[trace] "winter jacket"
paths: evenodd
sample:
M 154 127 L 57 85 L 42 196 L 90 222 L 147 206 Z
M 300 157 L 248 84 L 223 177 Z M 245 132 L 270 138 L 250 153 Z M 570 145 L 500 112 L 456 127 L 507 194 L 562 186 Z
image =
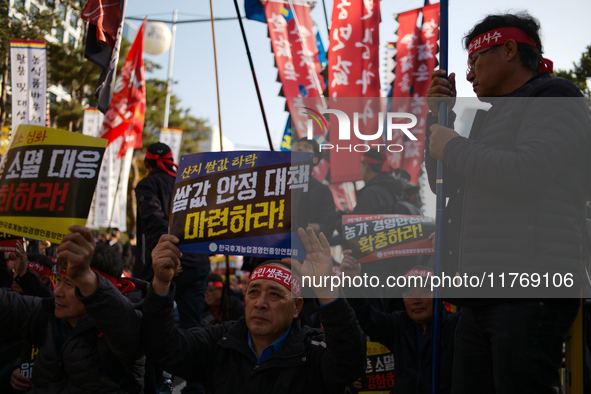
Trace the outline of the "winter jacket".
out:
M 172 205 L 175 177 L 171 176 L 157 166 L 143 179 L 137 185 L 135 190 L 137 203 L 137 243 L 134 276 L 147 281 L 151 281 L 153 274 L 151 253 L 163 234 L 168 234 L 169 226 L 169 219 Z M 189 253 L 184 253 L 181 262 L 183 266 L 198 267 L 210 267 L 209 256 L 205 254 Z
M 54 298 L 41 298 L 19 295 L 9 291 L 0 290 L 0 338 L 13 338 L 28 341 L 40 349 L 34 363 L 32 380 L 34 385 L 31 393 L 51 394 L 56 393 L 73 394 L 106 393 L 140 393 L 143 385 L 143 365 L 144 359 L 139 340 L 139 332 L 141 317 L 110 282 L 99 275 L 99 285 L 95 293 L 85 298 L 76 293 L 85 306 L 86 310 L 92 318 L 79 320 L 73 329 L 64 321 L 54 317 Z M 113 308 L 112 305 L 121 305 L 121 308 Z
M 570 82 L 544 73 L 534 77 L 517 90 L 495 101 L 488 111 L 478 111 L 468 138 L 457 137 L 449 141 L 444 150 L 444 189 L 449 201 L 444 214 L 444 271 L 453 275 L 456 271 L 478 276 L 492 272 L 551 273 L 580 273 L 582 257 L 581 249 L 585 208 L 584 187 L 590 176 L 589 166 L 591 153 L 591 116 L 578 88 Z M 430 156 L 427 143 L 425 157 L 431 188 L 435 191 L 436 161 Z M 544 287 L 539 287 L 539 294 L 531 287 L 527 289 L 529 297 L 551 296 Z M 427 139 L 430 135 L 429 126 L 436 120 L 429 114 L 427 125 Z
M 176 328 L 173 313 L 174 290 L 167 296 L 160 297 L 150 290 L 144 302 L 142 328 L 143 344 L 147 357 L 157 361 L 165 370 L 181 377 L 203 382 L 207 393 L 275 393 L 279 394 L 296 393 L 341 393 L 344 388 L 362 375 L 365 367 L 366 341 L 365 337 L 355 321 L 354 313 L 343 298 L 318 308 L 325 331 L 300 326 L 298 319 L 294 321 L 282 347 L 267 360 L 259 365 L 253 352 L 248 344 L 248 330 L 244 318 L 234 322 L 224 322 L 215 326 L 185 330 Z
M 310 193 L 309 218 L 308 223 L 318 223 L 321 231 L 329 240 L 332 236 L 334 231 L 337 218 L 335 205 L 332 193 L 328 187 L 313 177 L 310 177 Z
M 390 313 L 378 312 L 363 299 L 348 299 L 349 304 L 353 307 L 359 324 L 365 333 L 373 341 L 378 342 L 387 347 L 394 354 L 395 368 L 395 383 L 391 393 L 398 394 L 430 394 L 432 353 L 432 326 L 428 326 L 422 350 L 419 355 L 417 336 L 417 324 L 410 319 L 406 311 L 397 311 Z M 454 341 L 455 330 L 460 313 L 449 313 L 445 312 L 442 318 L 440 335 L 441 341 L 440 355 L 439 394 L 446 394 L 451 392 Z

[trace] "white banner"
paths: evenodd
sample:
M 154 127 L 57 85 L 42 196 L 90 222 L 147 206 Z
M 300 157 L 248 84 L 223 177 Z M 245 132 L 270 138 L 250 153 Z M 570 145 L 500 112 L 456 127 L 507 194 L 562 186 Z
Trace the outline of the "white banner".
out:
M 126 231 L 127 205 L 127 193 L 128 181 L 133 155 L 133 149 L 128 149 L 127 153 L 122 159 L 116 159 L 121 146 L 122 136 L 108 146 L 105 152 L 99 178 L 90 211 L 87 223 L 87 227 L 95 229 L 102 227 L 106 227 L 117 228 L 121 231 Z
M 46 90 L 47 92 L 46 63 L 46 43 L 42 41 L 11 40 L 11 77 L 12 99 L 12 128 L 13 132 L 19 124 L 26 124 L 46 126 L 47 109 Z
M 183 130 L 178 128 L 161 128 L 159 142 L 163 143 L 169 146 L 171 149 L 173 156 L 174 163 L 179 164 L 180 151 L 182 140 L 182 136 Z
M 89 135 L 97 138 L 104 119 L 104 115 L 98 109 L 94 108 L 87 108 L 84 112 L 83 127 L 82 131 L 84 135 Z

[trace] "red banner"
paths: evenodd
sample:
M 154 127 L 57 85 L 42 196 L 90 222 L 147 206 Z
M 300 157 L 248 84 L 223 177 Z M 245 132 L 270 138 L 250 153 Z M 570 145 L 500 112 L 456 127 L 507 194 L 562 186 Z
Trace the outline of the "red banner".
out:
M 380 18 L 379 1 L 355 0 L 334 0 L 330 35 L 329 66 L 329 91 L 331 97 L 380 97 L 379 70 L 379 28 Z
M 328 52 L 329 68 L 329 92 L 331 98 L 343 97 L 356 98 L 376 98 L 372 100 L 360 100 L 358 104 L 353 103 L 344 110 L 352 121 L 354 112 L 360 113 L 362 121 L 359 126 L 365 135 L 375 133 L 378 128 L 378 114 L 381 110 L 379 74 L 379 30 L 380 16 L 379 1 L 355 0 L 336 0 L 333 4 L 332 22 L 330 34 L 330 48 Z M 360 166 L 360 159 L 364 152 L 350 151 L 334 152 L 330 151 L 331 167 L 331 183 L 338 183 L 357 180 L 361 179 Z M 333 127 L 330 131 L 330 141 L 335 144 L 338 140 L 338 130 Z M 346 144 L 356 145 L 365 143 L 354 134 Z
M 104 122 L 100 133 L 100 137 L 107 139 L 109 144 L 120 137 L 124 138 L 118 157 L 123 157 L 129 148 L 138 149 L 142 147 L 142 134 L 144 122 L 146 102 L 145 81 L 145 72 L 143 58 L 143 43 L 145 20 L 137 34 L 124 63 L 119 77 L 116 83 L 115 90 L 111 104 L 105 116 Z
M 436 64 L 437 46 L 439 19 L 439 4 L 434 4 L 400 14 L 398 18 L 399 23 L 395 75 L 393 97 L 398 98 L 392 111 L 399 112 L 408 112 L 417 116 L 418 124 L 411 130 L 418 140 L 413 141 L 405 137 L 402 132 L 398 132 L 392 142 L 404 146 L 403 155 L 390 155 L 389 159 L 392 168 L 403 168 L 410 174 L 412 183 L 418 184 L 425 140 L 425 125 L 428 108 L 425 101 L 425 97 L 431 80 L 430 75 Z M 418 15 L 423 12 L 423 23 L 420 29 L 416 26 Z M 409 98 L 403 101 L 399 98 Z
M 310 7 L 301 1 L 293 0 L 293 10 L 287 1 L 271 0 L 264 3 L 266 17 L 275 60 L 282 86 L 283 93 L 286 98 L 292 121 L 299 139 L 306 135 L 307 125 L 307 118 L 302 102 L 303 97 L 320 97 L 321 92 L 324 88 L 324 78 L 320 75 L 321 67 L 319 63 L 315 37 L 312 33 L 312 21 L 310 17 Z

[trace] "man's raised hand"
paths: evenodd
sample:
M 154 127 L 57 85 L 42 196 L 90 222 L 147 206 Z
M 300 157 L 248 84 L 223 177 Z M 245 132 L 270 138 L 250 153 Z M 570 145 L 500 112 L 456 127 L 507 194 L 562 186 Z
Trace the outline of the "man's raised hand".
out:
M 155 293 L 162 296 L 168 294 L 170 290 L 170 284 L 177 270 L 180 266 L 180 259 L 183 255 L 176 245 L 180 241 L 175 235 L 164 234 L 161 237 L 157 245 L 152 252 L 152 265 L 154 273 L 154 278 L 152 282 L 152 287 Z
M 10 259 L 16 261 L 15 267 L 16 274 L 21 277 L 26 274 L 27 270 L 27 256 L 23 244 L 19 241 L 17 241 L 16 244 L 17 249 L 16 253 L 12 252 L 9 254 Z
M 72 232 L 65 235 L 57 249 L 58 259 L 67 261 L 67 275 L 79 289 L 83 296 L 87 296 L 91 294 L 95 291 L 98 284 L 98 280 L 95 274 L 90 270 L 90 265 L 96 244 L 92 235 L 89 229 L 78 225 L 74 225 L 67 228 Z
M 281 260 L 287 263 L 290 263 L 292 268 L 302 276 L 310 277 L 313 283 L 324 283 L 324 279 L 332 277 L 332 260 L 329 243 L 322 232 L 318 238 L 313 229 L 309 227 L 305 230 L 299 227 L 298 234 L 306 250 L 306 259 L 301 263 L 297 260 L 288 258 Z M 325 303 L 329 302 L 337 298 L 339 293 L 338 289 L 332 289 L 326 286 L 312 288 L 321 303 Z M 313 278 L 317 278 L 315 282 Z

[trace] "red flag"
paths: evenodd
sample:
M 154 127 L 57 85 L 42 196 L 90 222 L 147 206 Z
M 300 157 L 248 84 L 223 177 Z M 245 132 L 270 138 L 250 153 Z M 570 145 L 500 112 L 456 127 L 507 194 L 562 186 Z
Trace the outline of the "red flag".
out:
M 393 94 L 397 112 L 409 112 L 417 116 L 418 124 L 411 130 L 417 141 L 403 138 L 402 132 L 398 131 L 397 139 L 392 142 L 404 145 L 403 155 L 390 155 L 389 158 L 392 168 L 403 168 L 411 175 L 411 183 L 418 184 L 425 140 L 425 126 L 428 109 L 425 98 L 430 82 L 430 75 L 436 64 L 437 45 L 439 21 L 439 4 L 434 4 L 400 14 L 398 20 L 399 24 L 395 74 Z M 416 24 L 419 12 L 423 12 L 423 24 L 419 29 Z
M 298 139 L 306 135 L 306 125 L 307 117 L 304 112 L 303 97 L 320 97 L 321 92 L 324 88 L 324 79 L 320 74 L 321 68 L 318 58 L 318 53 L 314 34 L 312 34 L 312 21 L 310 17 L 310 7 L 301 2 L 294 2 L 293 11 L 287 1 L 266 1 L 264 4 L 269 33 L 284 96 L 286 97 L 292 120 Z
M 122 33 L 125 10 L 127 0 L 89 0 L 82 12 L 81 17 L 89 23 L 86 42 L 85 55 L 87 59 L 101 67 L 102 71 L 96 89 L 95 94 L 99 101 L 98 106 L 99 110 L 104 113 L 108 110 L 113 92 L 117 64 L 119 57 L 119 51 Z
M 143 57 L 143 43 L 145 19 L 139 30 L 122 67 L 121 74 L 117 80 L 111 105 L 106 114 L 100 134 L 100 137 L 107 139 L 109 144 L 120 137 L 124 138 L 118 157 L 124 156 L 129 148 L 142 148 L 142 133 L 144 125 L 145 109 L 146 105 L 145 76 Z
M 366 134 L 375 133 L 379 129 L 378 115 L 381 110 L 379 72 L 379 40 L 380 2 L 376 0 L 341 0 L 333 2 L 333 9 L 330 33 L 330 44 L 328 52 L 329 90 L 330 98 L 364 98 L 359 100 L 347 100 L 345 105 L 338 108 L 348 114 L 349 119 L 353 119 L 353 113 L 357 112 L 363 114 L 362 128 Z M 360 162 L 363 151 L 336 151 L 330 150 L 331 170 L 331 183 L 354 181 L 361 179 Z M 340 130 L 335 127 L 330 127 L 330 143 L 337 143 Z M 365 142 L 353 134 L 347 144 L 354 146 Z
M 117 31 L 119 27 L 121 16 L 121 0 L 89 0 L 82 12 L 81 18 L 96 26 L 96 36 L 99 41 L 106 42 L 109 46 L 114 46 L 117 38 Z

